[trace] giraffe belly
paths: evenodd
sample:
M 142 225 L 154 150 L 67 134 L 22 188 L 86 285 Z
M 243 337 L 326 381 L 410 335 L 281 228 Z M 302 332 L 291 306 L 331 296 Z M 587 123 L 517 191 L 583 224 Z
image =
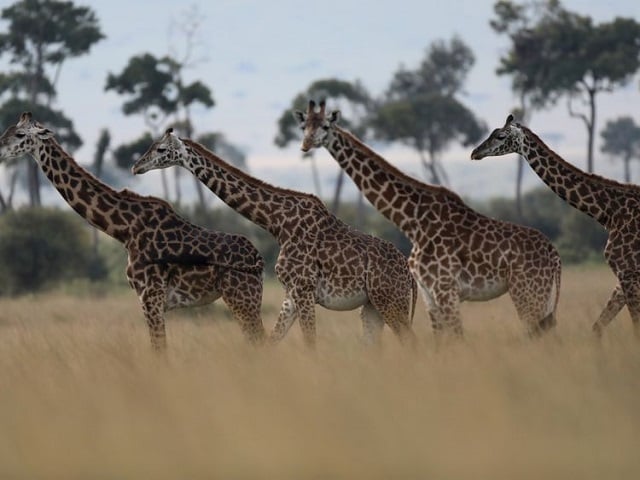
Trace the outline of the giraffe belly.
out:
M 183 290 L 179 288 L 169 288 L 166 297 L 166 303 L 167 309 L 171 309 L 183 307 L 205 305 L 211 303 L 220 298 L 221 293 L 216 291 L 198 292 L 192 292 Z
M 473 282 L 460 282 L 460 301 L 486 301 L 500 296 L 507 292 L 508 288 L 508 284 L 506 280 L 498 279 L 493 279 L 489 280 L 477 280 Z
M 319 284 L 316 293 L 316 302 L 320 305 L 331 310 L 341 311 L 352 310 L 363 305 L 368 301 L 368 297 L 364 289 L 353 289 L 339 288 L 329 285 Z

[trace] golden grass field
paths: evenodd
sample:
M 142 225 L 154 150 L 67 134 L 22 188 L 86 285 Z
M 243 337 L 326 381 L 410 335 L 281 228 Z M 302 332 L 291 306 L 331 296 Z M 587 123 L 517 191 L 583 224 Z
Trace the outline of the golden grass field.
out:
M 229 320 L 224 304 L 168 314 L 168 353 L 164 358 L 153 354 L 136 296 L 129 289 L 103 296 L 59 293 L 0 300 L 0 479 L 334 479 L 640 479 L 640 341 L 634 338 L 626 309 L 606 331 L 602 342 L 595 341 L 589 331 L 615 282 L 606 267 L 565 268 L 557 332 L 535 342 L 527 339 L 507 295 L 490 302 L 463 305 L 465 340 L 437 348 L 420 299 L 414 324 L 420 343 L 415 351 L 405 350 L 386 329 L 381 348 L 366 349 L 359 341 L 360 325 L 357 312 L 331 312 L 318 307 L 318 347 L 314 353 L 304 349 L 297 324 L 277 347 L 254 349 L 245 344 L 237 326 Z M 266 327 L 272 327 L 283 295 L 279 284 L 267 283 L 263 310 Z

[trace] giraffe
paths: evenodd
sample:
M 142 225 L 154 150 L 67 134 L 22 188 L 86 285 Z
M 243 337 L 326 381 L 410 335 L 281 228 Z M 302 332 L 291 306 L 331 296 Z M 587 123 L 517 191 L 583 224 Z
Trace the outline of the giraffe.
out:
M 262 295 L 262 274 L 264 262 L 256 248 L 243 236 L 211 231 L 190 223 L 178 215 L 167 202 L 155 197 L 142 196 L 128 190 L 115 191 L 78 165 L 56 140 L 52 131 L 33 120 L 30 111 L 21 115 L 17 124 L 9 127 L 0 137 L 0 161 L 28 154 L 38 162 L 43 172 L 69 205 L 92 225 L 122 243 L 128 252 L 127 278 L 130 285 L 138 295 L 150 334 L 152 346 L 157 350 L 164 350 L 166 346 L 164 312 L 179 307 L 209 303 L 221 297 L 229 308 L 248 340 L 258 343 L 264 340 L 265 333 L 260 314 Z
M 377 210 L 396 225 L 413 242 L 409 265 L 423 295 L 436 337 L 441 339 L 443 333 L 462 336 L 463 331 L 459 308 L 462 301 L 485 301 L 509 292 L 518 314 L 530 335 L 537 336 L 556 324 L 555 315 L 561 282 L 561 261 L 556 249 L 542 233 L 534 229 L 486 217 L 467 206 L 458 195 L 446 188 L 423 183 L 404 174 L 368 147 L 359 139 L 338 125 L 339 110 L 326 114 L 324 100 L 317 109 L 315 102 L 311 99 L 305 112 L 295 110 L 294 114 L 303 131 L 302 151 L 324 146 Z
M 617 278 L 618 282 L 600 315 L 591 328 L 599 337 L 604 329 L 626 304 L 630 312 L 636 335 L 640 335 L 640 218 L 637 214 L 640 204 L 640 187 L 630 184 L 624 184 L 593 174 L 587 173 L 570 164 L 552 150 L 534 133 L 528 128 L 514 121 L 513 115 L 508 115 L 504 126 L 493 131 L 488 138 L 472 151 L 471 160 L 480 160 L 489 156 L 499 156 L 511 153 L 517 153 L 524 157 L 535 172 L 553 192 L 573 207 L 590 216 L 600 223 L 608 232 L 608 239 L 604 252 L 605 259 Z
M 189 170 L 215 194 L 236 211 L 273 235 L 281 248 L 274 271 L 285 290 L 285 297 L 275 325 L 269 337 L 273 344 L 283 339 L 297 317 L 305 343 L 313 348 L 316 335 L 315 310 L 316 303 L 332 311 L 352 310 L 361 306 L 364 342 L 368 344 L 378 343 L 384 323 L 404 342 L 414 342 L 412 322 L 417 290 L 404 255 L 389 242 L 355 230 L 332 215 L 322 201 L 314 195 L 277 187 L 255 178 L 232 166 L 197 142 L 177 136 L 172 129 L 168 129 L 133 166 L 133 174 L 140 174 L 155 169 L 179 165 Z

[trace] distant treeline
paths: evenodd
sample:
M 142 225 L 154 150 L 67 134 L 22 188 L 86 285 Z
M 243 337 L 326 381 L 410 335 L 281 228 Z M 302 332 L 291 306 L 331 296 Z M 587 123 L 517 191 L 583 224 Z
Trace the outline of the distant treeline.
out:
M 34 292 L 79 279 L 109 285 L 126 284 L 125 273 L 126 253 L 120 244 L 102 234 L 97 235 L 87 223 L 71 211 L 49 208 L 23 208 L 0 216 L 0 295 L 12 295 Z M 549 237 L 559 250 L 565 264 L 603 261 L 602 251 L 606 242 L 606 232 L 592 219 L 570 207 L 547 189 L 541 188 L 523 194 L 520 215 L 513 199 L 498 198 L 485 202 L 469 202 L 476 209 L 489 216 L 534 227 Z M 245 234 L 257 247 L 266 260 L 265 274 L 270 277 L 274 275 L 274 266 L 278 253 L 278 245 L 270 234 L 245 219 L 220 203 L 215 209 L 202 210 L 197 206 L 180 209 L 183 215 L 195 223 L 217 230 Z M 338 217 L 359 229 L 390 241 L 408 256 L 411 244 L 398 229 L 367 204 L 352 202 L 341 205 Z

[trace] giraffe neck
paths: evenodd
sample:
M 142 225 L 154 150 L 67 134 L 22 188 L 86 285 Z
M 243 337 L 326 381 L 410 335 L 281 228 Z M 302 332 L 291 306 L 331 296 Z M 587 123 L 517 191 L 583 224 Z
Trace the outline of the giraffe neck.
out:
M 546 185 L 560 197 L 572 206 L 592 217 L 604 226 L 608 226 L 617 213 L 621 211 L 621 206 L 629 196 L 638 196 L 637 188 L 619 183 L 596 175 L 584 172 L 567 162 L 547 146 L 539 137 L 526 127 L 520 126 L 524 134 L 522 145 L 520 153 Z
M 59 145 L 55 139 L 50 138 L 35 153 L 39 158 L 42 171 L 69 205 L 92 225 L 121 242 L 125 242 L 128 236 L 129 229 L 127 220 L 121 216 L 120 211 L 124 202 L 118 193 L 92 175 L 76 163 L 74 159 Z
M 352 179 L 363 194 L 381 214 L 391 221 L 413 241 L 426 229 L 437 228 L 445 219 L 439 213 L 441 204 L 455 204 L 457 208 L 469 209 L 456 194 L 442 187 L 429 185 L 418 181 L 404 174 L 368 147 L 351 133 L 339 127 L 333 126 L 326 147 L 340 166 Z M 431 221 L 429 225 L 421 224 L 416 220 L 424 217 L 430 211 L 428 217 Z
M 281 244 L 309 230 L 317 218 L 330 215 L 324 204 L 316 196 L 276 187 L 253 177 L 226 162 L 212 152 L 196 142 L 187 139 L 183 139 L 188 154 L 181 165 L 189 170 L 215 194 L 228 205 L 249 220 L 271 233 Z

